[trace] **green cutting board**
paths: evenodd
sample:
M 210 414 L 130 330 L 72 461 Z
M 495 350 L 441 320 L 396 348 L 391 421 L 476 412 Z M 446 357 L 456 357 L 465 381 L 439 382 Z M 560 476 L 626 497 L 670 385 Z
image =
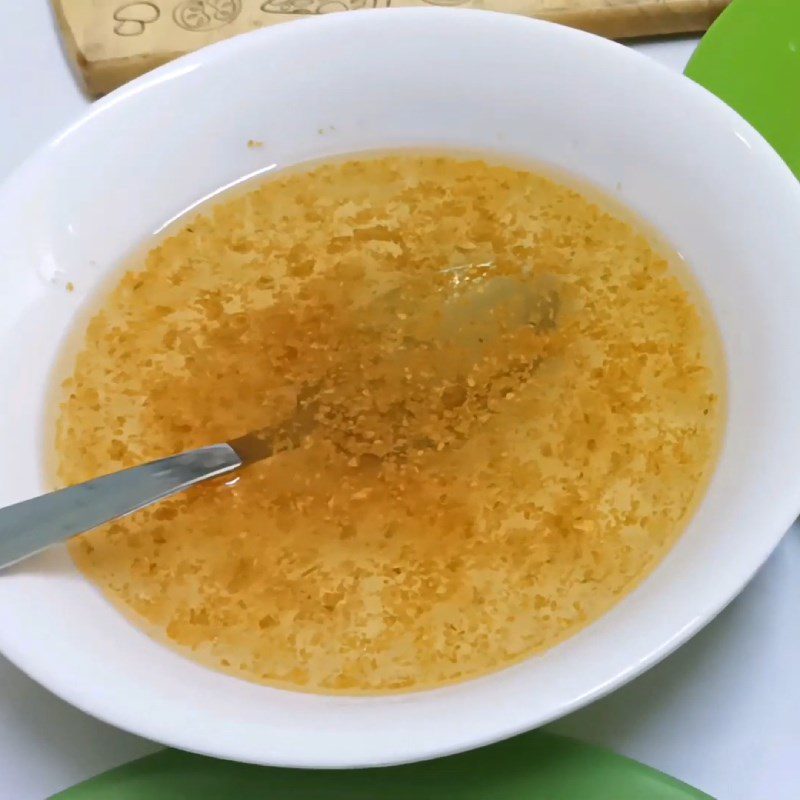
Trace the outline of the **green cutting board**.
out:
M 601 749 L 543 732 L 534 732 L 473 752 L 429 762 L 389 768 L 345 771 L 312 771 L 250 766 L 166 750 L 118 768 L 57 795 L 58 800 L 270 800 L 710 800 L 704 794 L 643 765 Z
M 800 0 L 736 0 L 707 33 L 687 67 L 686 74 L 718 96 L 735 109 L 761 133 L 784 159 L 796 176 L 800 177 Z

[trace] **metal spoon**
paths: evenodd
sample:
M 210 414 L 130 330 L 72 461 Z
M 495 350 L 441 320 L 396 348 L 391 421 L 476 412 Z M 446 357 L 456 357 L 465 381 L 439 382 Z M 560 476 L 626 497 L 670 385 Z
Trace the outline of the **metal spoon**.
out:
M 245 466 L 270 457 L 277 451 L 298 447 L 315 426 L 316 404 L 313 399 L 319 387 L 313 385 L 300 394 L 296 412 L 281 425 L 254 432 L 227 442 L 199 448 L 104 476 L 0 509 L 0 569 L 58 543 L 153 504 L 207 480 L 229 474 Z M 492 278 L 480 284 L 478 292 L 468 293 L 446 308 L 439 333 L 443 338 L 454 337 L 462 341 L 483 342 L 493 334 L 490 311 L 511 305 L 515 324 L 532 324 L 544 330 L 553 326 L 558 309 L 558 297 L 550 288 L 542 292 L 511 278 Z
M 0 509 L 0 569 L 65 540 L 160 501 L 204 481 L 231 473 L 249 464 L 271 457 L 277 450 L 297 447 L 313 426 L 314 407 L 312 403 L 301 407 L 284 425 L 251 433 L 228 442 L 199 448 L 97 478 Z

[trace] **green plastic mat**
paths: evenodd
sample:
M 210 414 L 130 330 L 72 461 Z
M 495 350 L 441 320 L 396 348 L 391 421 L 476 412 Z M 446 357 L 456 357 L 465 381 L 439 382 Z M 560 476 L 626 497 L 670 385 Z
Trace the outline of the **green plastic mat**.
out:
M 313 771 L 250 766 L 166 750 L 107 772 L 56 796 L 60 800 L 238 800 L 709 800 L 704 794 L 639 763 L 598 748 L 542 732 L 534 732 L 480 750 L 430 762 L 390 768 L 346 771 Z

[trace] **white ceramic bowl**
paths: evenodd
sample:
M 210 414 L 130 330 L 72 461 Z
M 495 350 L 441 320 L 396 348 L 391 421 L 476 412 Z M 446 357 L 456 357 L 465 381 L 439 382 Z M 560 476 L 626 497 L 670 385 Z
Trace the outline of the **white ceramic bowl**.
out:
M 109 96 L 27 162 L 4 186 L 0 201 L 0 505 L 17 501 L 42 490 L 44 388 L 60 342 L 81 304 L 119 259 L 182 209 L 219 188 L 265 168 L 343 152 L 411 145 L 490 149 L 512 157 L 533 158 L 567 170 L 620 197 L 667 236 L 693 267 L 713 306 L 724 339 L 730 375 L 729 424 L 721 461 L 704 502 L 682 539 L 649 579 L 601 620 L 541 657 L 478 680 L 435 691 L 378 698 L 312 696 L 266 688 L 205 669 L 153 642 L 127 622 L 74 569 L 62 548 L 52 550 L 0 575 L 0 650 L 43 685 L 74 705 L 122 728 L 180 748 L 251 762 L 314 767 L 388 764 L 432 757 L 487 743 L 549 721 L 619 686 L 672 651 L 715 615 L 745 584 L 779 540 L 800 507 L 800 408 L 797 403 L 800 363 L 800 190 L 788 170 L 754 130 L 706 91 L 621 46 L 558 26 L 483 12 L 429 9 L 342 14 L 262 30 L 206 49 L 156 71 Z M 247 148 L 249 138 L 265 142 L 261 149 Z

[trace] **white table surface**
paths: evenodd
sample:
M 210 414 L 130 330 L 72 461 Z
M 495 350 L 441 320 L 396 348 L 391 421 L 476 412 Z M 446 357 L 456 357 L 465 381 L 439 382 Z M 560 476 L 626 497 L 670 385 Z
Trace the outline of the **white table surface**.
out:
M 680 778 L 722 800 L 799 800 L 800 788 L 800 526 L 795 526 L 749 588 L 712 624 L 676 654 L 627 687 L 552 726 L 557 731 L 609 747 Z M 99 723 L 49 694 L 0 657 L 0 800 L 41 800 L 90 776 L 157 749 L 156 745 Z M 41 143 L 79 114 L 86 105 L 62 57 L 46 0 L 27 0 L 15 4 L 13 25 L 0 27 L 0 64 L 6 77 L 0 86 L 0 179 Z M 687 39 L 636 45 L 645 53 L 677 70 L 683 70 L 697 40 Z

